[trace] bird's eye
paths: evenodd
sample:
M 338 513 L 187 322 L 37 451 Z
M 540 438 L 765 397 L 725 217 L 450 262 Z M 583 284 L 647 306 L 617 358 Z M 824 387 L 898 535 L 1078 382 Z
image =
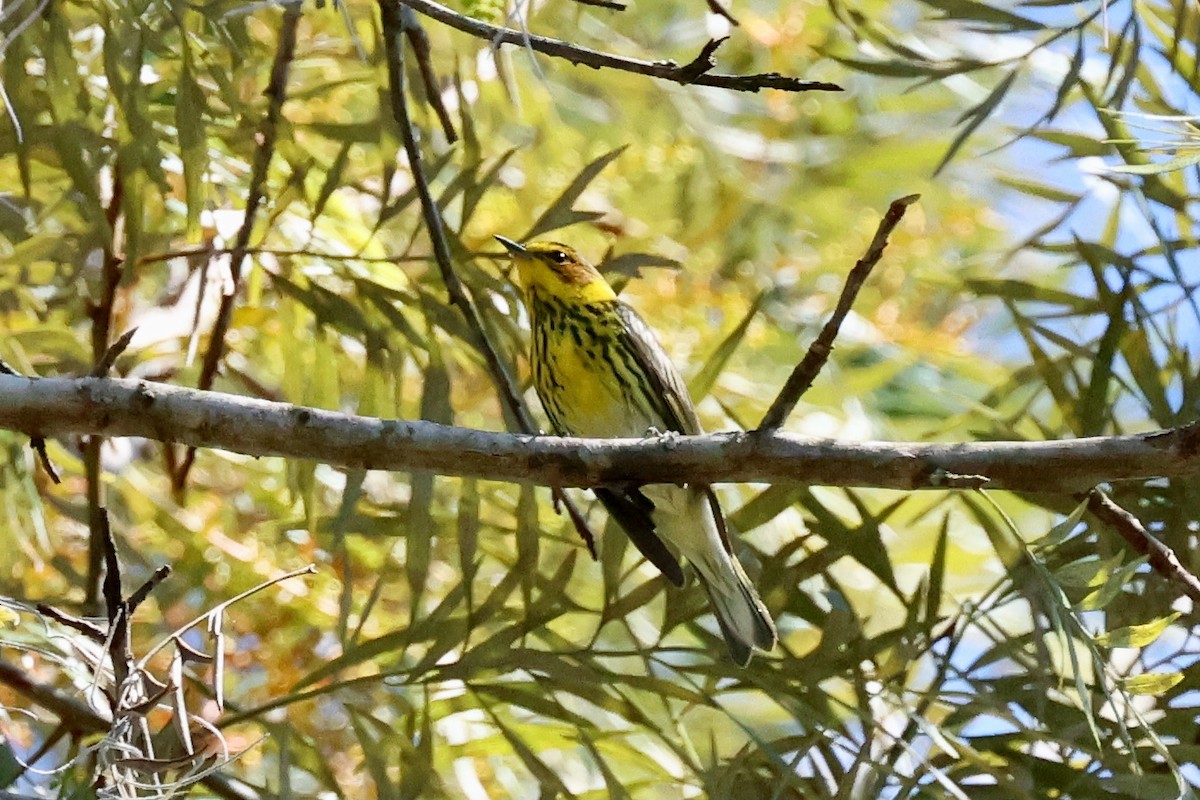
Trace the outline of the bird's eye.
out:
M 553 261 L 559 264 L 565 263 L 567 261 L 567 257 L 566 253 L 560 250 L 551 250 L 548 254 Z

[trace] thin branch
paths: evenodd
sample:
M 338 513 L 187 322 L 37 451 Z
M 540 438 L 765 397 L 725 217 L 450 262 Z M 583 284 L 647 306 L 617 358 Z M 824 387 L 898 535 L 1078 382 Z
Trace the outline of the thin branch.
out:
M 308 459 L 346 468 L 406 471 L 427 470 L 440 474 L 533 482 L 550 486 L 610 486 L 633 482 L 764 482 L 911 489 L 945 489 L 945 475 L 985 476 L 987 488 L 1022 492 L 1076 494 L 1104 482 L 1200 476 L 1200 423 L 1144 434 L 1056 441 L 937 444 L 892 442 L 836 442 L 777 432 L 744 432 L 615 440 L 596 440 L 479 431 L 422 421 L 386 420 L 128 379 L 0 377 L 0 427 L 43 437 L 80 435 L 133 436 L 252 455 Z
M 888 238 L 902 218 L 907 207 L 919 199 L 919 195 L 912 194 L 892 202 L 880 223 L 868 250 L 850 271 L 835 310 L 803 358 L 793 371 L 761 422 L 758 430 L 768 431 L 781 427 L 828 360 L 841 324 L 851 309 L 859 291 L 874 267 L 881 259 Z
M 726 19 L 732 26 L 740 26 L 739 22 L 725 6 L 718 0 L 706 0 L 708 6 L 711 12 Z
M 42 467 L 54 484 L 61 484 L 61 478 L 47 451 L 44 437 L 30 437 L 30 446 L 37 456 Z M 21 374 L 0 358 L 0 375 L 9 375 L 16 376 Z
M 111 370 L 116 360 L 127 348 L 138 329 L 134 327 L 129 330 L 108 347 L 103 356 L 94 366 L 90 374 L 94 377 L 103 377 Z
M 614 0 L 574 0 L 574 2 L 585 5 L 604 8 L 616 11 L 625 11 L 628 7 L 625 3 L 617 2 Z
M 259 126 L 256 137 L 257 143 L 247 193 L 245 216 L 236 236 L 230 259 L 230 291 L 222 296 L 209 344 L 202 365 L 198 386 L 203 390 L 211 387 L 223 356 L 226 336 L 240 285 L 241 277 L 257 213 L 265 195 L 264 190 L 268 169 L 274 153 L 279 124 L 282 117 L 282 107 L 286 97 L 288 74 L 295 52 L 297 27 L 301 14 L 301 3 L 297 0 L 285 6 L 279 33 L 279 43 L 265 95 L 268 99 L 267 112 Z M 172 476 L 173 487 L 177 492 L 183 490 L 195 456 L 194 450 L 189 450 Z
M 1098 519 L 1112 527 L 1138 552 L 1147 557 L 1151 567 L 1170 580 L 1200 609 L 1200 579 L 1184 567 L 1173 550 L 1147 531 L 1137 518 L 1112 500 L 1107 494 L 1097 488 L 1088 493 L 1088 508 Z
M 458 140 L 458 136 L 449 113 L 444 104 L 436 75 L 432 66 L 431 49 L 428 36 L 415 13 L 409 7 L 404 7 L 400 10 L 402 27 L 412 48 L 425 89 L 426 100 L 433 109 L 448 141 L 452 144 Z
M 40 437 L 32 437 L 30 441 L 30 446 L 35 452 L 42 467 L 54 484 L 61 484 L 61 478 L 47 451 L 45 440 Z
M 39 613 L 63 625 L 76 631 L 97 644 L 103 644 L 107 638 L 106 632 L 85 620 L 68 614 L 54 607 L 44 603 L 38 603 L 35 608 Z
M 112 190 L 105 212 L 107 227 L 103 250 L 99 301 L 90 305 L 92 358 L 95 369 L 101 367 L 110 351 L 109 339 L 113 322 L 116 293 L 123 277 L 125 264 L 123 252 L 124 217 L 122 211 L 124 192 L 122 159 L 119 154 L 111 171 Z M 86 479 L 86 493 L 88 513 L 89 539 L 85 593 L 85 606 L 90 610 L 98 609 L 102 560 L 102 508 L 104 497 L 101 474 L 101 455 L 102 439 L 90 436 L 83 444 L 83 457 Z
M 435 258 L 452 304 L 457 307 L 474 333 L 475 344 L 483 356 L 503 406 L 521 430 L 528 434 L 536 434 L 538 428 L 525 406 L 516 384 L 486 331 L 483 320 L 454 269 L 439 207 L 430 189 L 422 164 L 422 155 L 408 111 L 404 70 L 404 50 L 401 37 L 406 9 L 388 0 L 379 0 L 387 53 L 392 111 L 401 130 L 403 143 L 419 198 L 426 227 L 429 232 Z M 560 487 L 554 486 L 553 490 L 556 501 L 568 509 L 569 516 L 593 557 L 597 557 L 594 535 L 586 524 L 584 516 Z
M 842 91 L 841 87 L 833 83 L 804 80 L 775 73 L 769 73 L 741 76 L 707 72 L 697 75 L 688 66 L 671 61 L 648 61 L 622 57 L 586 48 L 564 41 L 494 25 L 460 14 L 432 0 L 379 0 L 382 7 L 407 6 L 452 28 L 498 45 L 502 43 L 518 45 L 580 65 L 624 71 L 679 83 L 709 86 L 739 91 L 756 92 L 765 88 L 792 92 L 815 91 Z

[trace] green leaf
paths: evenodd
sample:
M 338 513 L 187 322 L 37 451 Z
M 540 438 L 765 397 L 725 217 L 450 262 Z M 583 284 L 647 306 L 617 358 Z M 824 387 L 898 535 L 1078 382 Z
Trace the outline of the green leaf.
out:
M 1139 648 L 1147 646 L 1154 641 L 1181 615 L 1178 611 L 1167 616 L 1150 622 L 1137 625 L 1122 627 L 1095 636 L 1097 644 L 1104 646 L 1116 648 Z
M 175 119 L 183 169 L 187 215 L 187 238 L 189 242 L 200 242 L 200 219 L 205 203 L 202 179 L 209 168 L 208 145 L 208 132 L 206 126 L 207 103 L 205 95 L 196 81 L 191 49 L 186 36 L 182 38 L 181 53 L 181 67 L 176 88 Z
M 607 165 L 616 159 L 627 147 L 622 146 L 603 155 L 591 162 L 582 169 L 571 183 L 539 218 L 521 238 L 522 241 L 541 236 L 551 231 L 580 222 L 598 218 L 601 214 L 597 212 L 576 211 L 571 207 L 587 187 Z
M 1078 605 L 1079 609 L 1085 611 L 1103 609 L 1119 596 L 1128 591 L 1129 584 L 1137 573 L 1147 562 L 1148 558 L 1143 556 L 1132 560 L 1121 567 L 1110 575 L 1100 588 L 1083 598 Z
M 411 610 L 414 618 L 420 614 L 418 599 L 422 595 L 430 567 L 434 527 L 433 514 L 435 479 L 434 473 L 421 471 L 412 474 L 407 526 L 405 569 L 413 599 Z M 436 346 L 436 337 L 431 337 L 430 361 L 424 372 L 424 385 L 421 401 L 421 419 L 448 425 L 452 422 L 453 414 L 449 401 L 450 391 L 449 374 L 443 361 L 440 347 Z
M 1150 673 L 1124 678 L 1121 683 L 1125 691 L 1137 695 L 1161 695 L 1184 680 L 1185 675 L 1180 672 L 1171 672 L 1169 673 Z
M 730 359 L 741 343 L 751 323 L 761 309 L 770 292 L 763 291 L 755 298 L 750 307 L 735 327 L 721 342 L 690 382 L 689 389 L 692 398 L 697 403 L 707 395 Z
M 1144 164 L 1126 164 L 1104 167 L 1109 171 L 1118 173 L 1142 175 L 1157 175 L 1184 169 L 1200 163 L 1200 150 L 1183 154 L 1164 162 L 1159 162 Z
M 1054 579 L 1063 586 L 1078 588 L 1091 588 L 1101 586 L 1106 582 L 1111 574 L 1124 559 L 1124 553 L 1120 552 L 1107 559 L 1103 559 L 1097 556 L 1087 556 L 1072 562 L 1053 571 Z
M 1074 532 L 1088 506 L 1088 500 L 1084 499 L 1078 503 L 1072 511 L 1062 520 L 1049 529 L 1045 535 L 1035 540 L 1041 547 L 1054 547 L 1066 541 Z
M 934 174 L 939 174 L 952 159 L 969 137 L 998 107 L 1013 85 L 1019 71 L 1019 67 L 1014 67 L 993 89 L 985 99 L 960 117 L 959 124 L 966 122 L 935 169 Z
M 985 31 L 1004 31 L 1008 32 L 1031 31 L 1039 31 L 1043 29 L 1043 24 L 1019 15 L 972 0 L 921 0 L 922 3 L 937 11 L 939 19 L 986 23 Z

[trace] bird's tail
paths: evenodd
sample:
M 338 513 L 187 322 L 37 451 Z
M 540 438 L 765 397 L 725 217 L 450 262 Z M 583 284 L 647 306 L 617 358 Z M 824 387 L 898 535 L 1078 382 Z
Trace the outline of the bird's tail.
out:
M 707 487 L 683 487 L 671 485 L 645 486 L 645 495 L 654 503 L 656 531 L 662 539 L 675 546 L 694 568 L 707 593 L 732 657 L 741 666 L 748 664 L 754 649 L 771 650 L 777 641 L 776 630 L 768 612 L 727 542 L 720 510 L 715 497 Z
M 714 558 L 699 558 L 691 561 L 707 594 L 732 658 L 741 666 L 747 665 L 755 648 L 765 651 L 771 650 L 776 643 L 777 633 L 771 617 L 736 557 L 722 551 Z

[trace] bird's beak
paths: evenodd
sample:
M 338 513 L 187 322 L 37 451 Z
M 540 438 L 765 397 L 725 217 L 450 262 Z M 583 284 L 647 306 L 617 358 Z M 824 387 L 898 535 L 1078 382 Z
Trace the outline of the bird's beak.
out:
M 502 244 L 508 251 L 510 255 L 515 256 L 525 255 L 528 252 L 526 248 L 517 242 L 499 235 L 493 237 Z

